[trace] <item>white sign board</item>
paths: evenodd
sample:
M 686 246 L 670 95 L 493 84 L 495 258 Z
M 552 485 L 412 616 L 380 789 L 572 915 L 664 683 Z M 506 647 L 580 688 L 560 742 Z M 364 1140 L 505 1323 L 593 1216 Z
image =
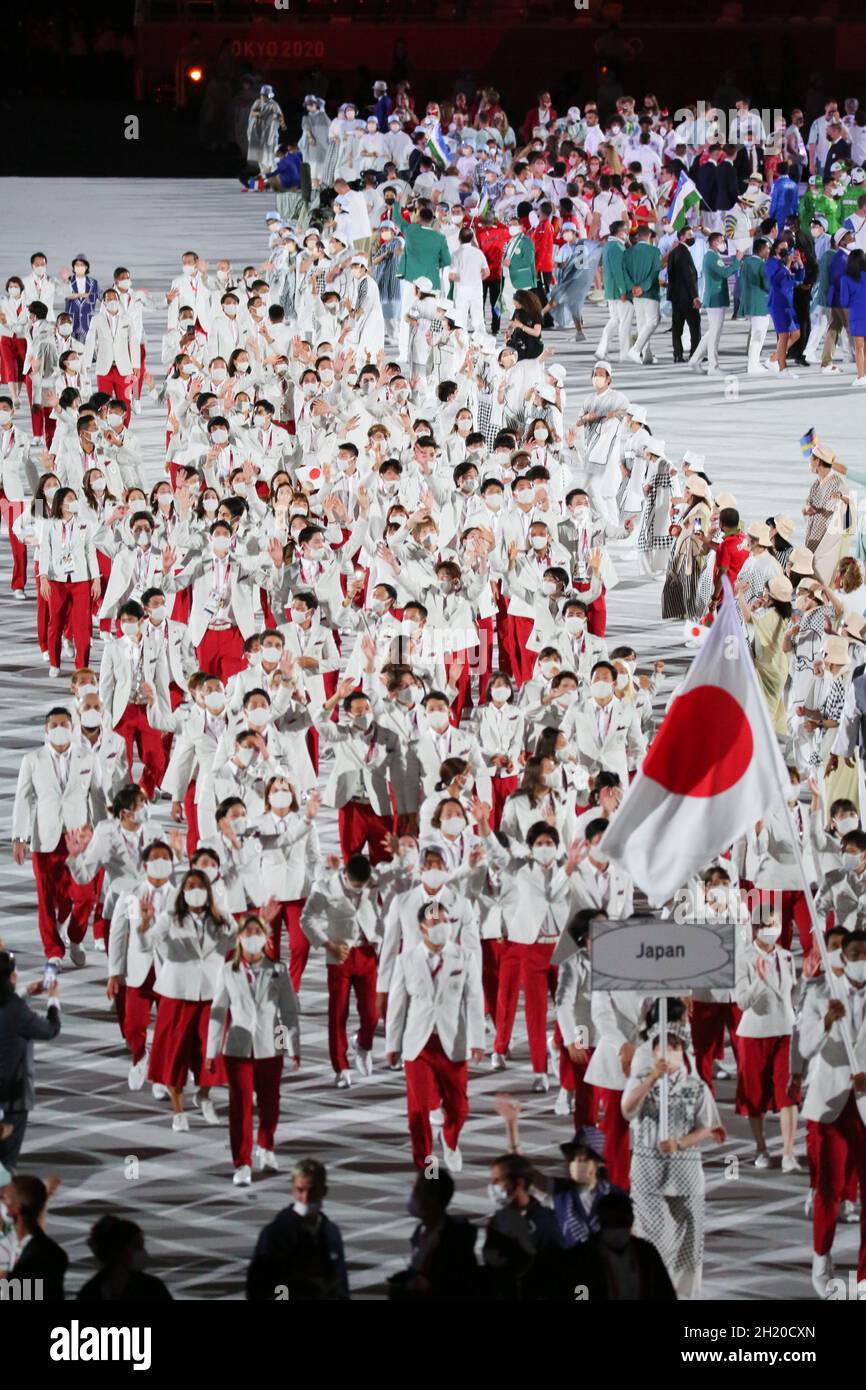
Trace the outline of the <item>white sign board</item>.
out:
M 650 917 L 633 917 L 623 921 L 593 920 L 591 924 L 591 991 L 631 990 L 649 993 L 662 991 L 687 993 L 694 989 L 733 989 L 735 982 L 735 931 L 732 923 L 666 921 Z

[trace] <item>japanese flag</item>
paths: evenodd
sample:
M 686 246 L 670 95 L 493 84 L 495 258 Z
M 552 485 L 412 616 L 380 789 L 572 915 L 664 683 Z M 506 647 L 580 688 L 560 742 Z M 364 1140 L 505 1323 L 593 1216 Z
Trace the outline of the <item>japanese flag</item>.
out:
M 602 852 L 623 866 L 655 905 L 664 902 L 762 817 L 769 805 L 783 802 L 788 777 L 738 617 L 730 585 L 724 580 L 725 596 L 715 621 L 700 646 L 681 689 L 665 717 L 630 790 L 601 843 Z

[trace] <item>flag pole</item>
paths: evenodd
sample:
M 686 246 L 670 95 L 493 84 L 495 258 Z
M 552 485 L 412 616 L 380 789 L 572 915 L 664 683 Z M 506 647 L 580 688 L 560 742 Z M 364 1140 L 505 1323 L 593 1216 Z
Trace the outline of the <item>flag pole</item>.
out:
M 659 1140 L 667 1140 L 669 1136 L 669 1079 L 666 1071 L 660 1078 Z M 659 1020 L 661 1057 L 663 1061 L 667 1061 L 668 999 L 666 993 L 659 997 Z
M 763 732 L 768 739 L 775 755 L 771 758 L 779 799 L 787 824 L 799 876 L 810 919 L 812 935 L 818 950 L 830 994 L 835 999 L 844 1004 L 840 981 L 834 974 L 829 962 L 825 938 L 819 919 L 800 844 L 799 832 L 788 804 L 789 781 L 785 781 L 787 771 L 781 757 L 775 732 L 771 725 L 763 691 L 759 690 L 760 719 L 763 725 Z M 840 1032 L 852 1073 L 858 1071 L 847 1009 L 840 1021 Z M 757 683 L 757 676 L 744 639 L 741 643 L 741 660 L 744 655 L 749 661 L 750 679 Z M 722 579 L 724 602 L 735 602 L 732 588 L 726 576 Z M 866 1121 L 866 1096 L 854 1096 L 862 1120 Z

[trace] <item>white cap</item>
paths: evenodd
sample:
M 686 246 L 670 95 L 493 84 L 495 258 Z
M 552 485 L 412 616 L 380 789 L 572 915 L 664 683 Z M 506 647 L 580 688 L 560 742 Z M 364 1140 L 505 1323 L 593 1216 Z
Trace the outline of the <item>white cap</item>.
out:
M 687 449 L 683 454 L 682 458 L 682 462 L 697 470 L 702 470 L 706 462 L 705 455 L 694 450 Z
M 666 453 L 666 448 L 665 441 L 658 438 L 650 438 L 645 447 L 646 452 L 656 457 L 664 457 Z
M 547 374 L 552 377 L 558 382 L 564 381 L 566 377 L 566 369 L 560 363 L 555 363 L 546 368 Z
M 556 393 L 554 388 L 546 384 L 542 384 L 536 388 L 537 392 L 541 399 L 549 403 L 555 403 L 556 397 Z
M 648 410 L 646 406 L 632 402 L 628 407 L 627 412 L 631 417 L 635 421 L 642 425 L 648 424 Z
M 430 294 L 435 290 L 431 280 L 425 276 L 421 276 L 414 282 L 415 288 L 425 294 Z
M 593 372 L 598 369 L 605 371 L 612 378 L 612 371 L 610 363 L 604 359 L 599 359 L 594 362 L 593 367 Z
M 361 265 L 366 267 L 368 263 L 366 256 L 362 254 L 356 254 L 352 256 L 350 263 L 352 265 Z

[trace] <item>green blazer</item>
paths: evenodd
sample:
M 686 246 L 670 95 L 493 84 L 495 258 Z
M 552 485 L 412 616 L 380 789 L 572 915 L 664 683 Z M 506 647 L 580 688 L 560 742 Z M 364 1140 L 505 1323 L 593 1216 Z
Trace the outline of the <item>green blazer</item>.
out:
M 405 280 L 414 281 L 423 276 L 428 276 L 437 292 L 440 284 L 440 271 L 451 264 L 451 256 L 444 234 L 417 223 L 409 223 L 403 232 L 404 246 L 397 274 Z
M 703 262 L 704 292 L 702 303 L 704 308 L 712 308 L 727 307 L 730 302 L 727 280 L 737 273 L 740 263 L 735 260 L 726 268 L 717 252 L 708 250 Z
M 503 273 L 507 272 L 514 290 L 535 289 L 538 278 L 536 269 L 535 250 L 532 240 L 522 232 L 514 240 L 517 244 L 512 248 L 511 238 L 505 245 L 503 256 Z
M 739 298 L 736 317 L 764 316 L 768 314 L 769 285 L 764 261 L 757 255 L 749 254 L 740 263 Z
M 660 300 L 659 276 L 661 257 L 658 247 L 643 241 L 630 246 L 625 251 L 623 259 L 623 273 L 629 292 L 637 285 L 642 289 L 641 299 Z
M 631 286 L 626 281 L 623 268 L 624 264 L 625 248 L 622 242 L 618 238 L 610 237 L 604 244 L 602 255 L 603 275 L 603 290 L 606 300 L 619 300 L 625 294 L 629 294 Z
M 837 248 L 830 247 L 821 256 L 818 263 L 818 273 L 815 292 L 815 304 L 824 308 L 828 307 L 828 296 L 830 269 L 832 261 L 835 257 Z

